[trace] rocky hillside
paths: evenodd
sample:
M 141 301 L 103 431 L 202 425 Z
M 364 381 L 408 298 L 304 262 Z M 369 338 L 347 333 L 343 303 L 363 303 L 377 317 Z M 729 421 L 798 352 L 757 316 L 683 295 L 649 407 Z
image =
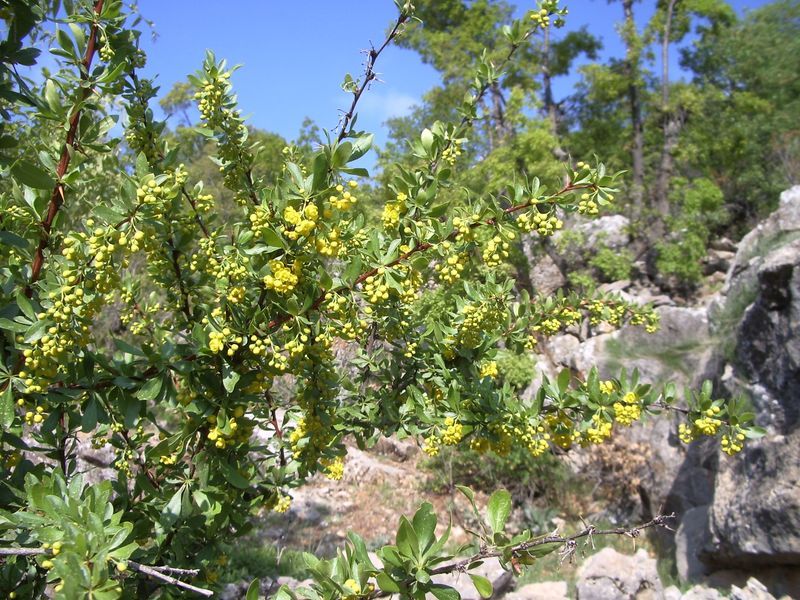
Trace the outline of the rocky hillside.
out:
M 606 286 L 634 299 L 657 303 L 663 328 L 652 336 L 631 328 L 602 334 L 583 340 L 569 333 L 550 340 L 539 367 L 550 375 L 565 365 L 581 373 L 596 363 L 605 376 L 613 376 L 621 366 L 638 368 L 648 380 L 666 379 L 695 386 L 705 379 L 715 380 L 717 389 L 729 395 L 744 395 L 751 399 L 760 425 L 768 429 L 765 438 L 749 442 L 742 455 L 729 459 L 713 445 L 697 441 L 687 449 L 678 442 L 673 425 L 666 419 L 637 428 L 627 440 L 644 448 L 649 457 L 638 487 L 638 510 L 645 515 L 661 510 L 677 512 L 681 523 L 671 546 L 682 582 L 702 582 L 727 588 L 734 584 L 746 588 L 751 576 L 774 596 L 800 597 L 800 185 L 783 192 L 779 208 L 739 243 L 734 254 L 726 243 L 706 260 L 716 271 L 725 266 L 724 284 L 718 292 L 703 295 L 694 306 L 677 306 L 675 300 L 624 281 Z M 591 593 L 579 589 L 578 598 L 640 597 L 630 591 Z M 753 597 L 771 597 L 766 590 Z

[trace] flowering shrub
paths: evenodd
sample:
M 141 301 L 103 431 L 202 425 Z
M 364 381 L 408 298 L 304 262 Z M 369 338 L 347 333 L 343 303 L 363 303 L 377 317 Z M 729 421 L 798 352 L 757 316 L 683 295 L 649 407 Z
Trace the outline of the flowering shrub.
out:
M 136 74 L 144 62 L 134 21 L 119 0 L 65 2 L 66 24 L 52 36 L 60 67 L 36 86 L 18 76 L 15 65 L 34 64 L 38 50 L 24 45 L 52 17 L 46 4 L 13 5 L 0 82 L 3 104 L 0 215 L 0 400 L 3 555 L 0 586 L 22 597 L 51 593 L 68 598 L 145 597 L 158 585 L 209 595 L 223 561 L 217 542 L 248 531 L 252 510 L 287 511 L 293 488 L 318 471 L 338 480 L 346 468 L 346 438 L 364 446 L 395 432 L 418 437 L 432 456 L 444 445 L 505 453 L 519 445 L 538 457 L 551 447 L 598 444 L 639 418 L 669 408 L 675 393 L 638 382 L 636 374 L 601 382 L 595 370 L 580 379 L 565 372 L 542 386 L 532 403 L 523 403 L 516 388 L 498 382 L 498 348 L 520 352 L 583 320 L 657 328 L 655 312 L 609 295 L 530 297 L 500 267 L 522 235 L 548 236 L 563 226 L 563 212 L 593 213 L 612 202 L 617 178 L 600 164 L 568 166 L 566 182 L 555 188 L 510 176 L 506 196 L 464 198 L 459 204 L 439 201 L 439 191 L 448 188 L 484 93 L 502 74 L 503 65 L 483 60 L 460 110 L 460 123 L 434 123 L 411 142 L 417 166 L 393 173 L 378 229 L 366 227 L 359 190 L 367 171 L 352 164 L 370 149 L 372 136 L 354 129 L 356 104 L 371 82 L 379 55 L 413 17 L 411 4 L 397 1 L 399 16 L 384 45 L 369 52 L 365 76 L 345 83 L 354 100 L 338 131 L 308 159 L 287 147 L 282 174 L 276 183 L 260 179 L 252 168 L 259 149 L 249 142 L 226 64 L 210 54 L 191 81 L 202 120 L 195 134 L 214 142 L 214 160 L 239 207 L 238 217 L 220 220 L 215 198 L 189 177 L 148 106 L 158 89 Z M 453 598 L 451 591 L 432 582 L 446 539 L 434 537 L 435 518 L 426 504 L 411 521 L 402 519 L 396 545 L 382 549 L 383 568 L 372 566 L 357 536 L 334 562 L 311 561 L 319 582 L 311 597 L 367 597 L 380 591 Z M 739 404 L 726 405 L 704 392 L 680 436 L 721 435 L 726 452 L 741 449 L 741 436 L 754 435 Z M 539 541 L 502 532 L 510 504 L 503 493 L 490 500 L 486 540 L 514 569 L 570 540 Z M 549 0 L 506 31 L 508 56 L 565 11 Z M 86 441 L 113 454 L 113 480 L 84 486 L 76 447 Z M 120 102 L 125 111 L 125 146 L 111 135 Z M 119 327 L 103 327 L 102 314 L 118 313 Z M 475 575 L 477 588 L 485 594 L 488 583 Z

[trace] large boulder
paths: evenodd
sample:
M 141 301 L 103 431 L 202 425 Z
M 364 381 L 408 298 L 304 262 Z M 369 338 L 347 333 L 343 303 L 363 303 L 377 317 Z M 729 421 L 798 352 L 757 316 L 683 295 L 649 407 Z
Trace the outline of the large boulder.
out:
M 708 505 L 689 509 L 684 515 L 675 535 L 675 544 L 676 564 L 679 577 L 683 582 L 700 580 L 707 571 L 707 567 L 700 559 L 700 553 L 709 539 L 708 526 Z
M 531 284 L 535 293 L 547 296 L 554 294 L 559 289 L 567 284 L 567 280 L 559 267 L 549 255 L 545 255 L 535 263 L 532 268 L 529 275 Z
M 711 497 L 696 497 L 696 509 L 686 511 L 679 529 L 677 562 L 683 578 L 691 580 L 711 571 L 705 580 L 734 590 L 732 583 L 725 584 L 725 578 L 736 577 L 738 590 L 745 590 L 748 574 L 757 575 L 773 595 L 800 594 L 796 584 L 800 579 L 800 185 L 782 196 L 780 208 L 742 239 L 720 295 L 709 307 L 710 331 L 717 344 L 718 388 L 729 396 L 743 395 L 752 401 L 757 422 L 768 432 L 761 440 L 749 440 L 741 454 L 730 459 L 708 443 L 693 443 L 679 473 L 697 473 L 696 468 L 710 469 L 715 480 Z M 679 476 L 673 484 L 674 497 L 687 488 L 693 478 Z M 756 591 L 752 584 L 748 591 L 737 591 L 743 598 Z
M 578 572 L 577 593 L 577 600 L 663 600 L 664 591 L 657 572 L 656 559 L 649 557 L 645 549 L 639 549 L 635 555 L 624 555 L 611 548 L 607 547 L 591 557 L 582 565 Z
M 707 563 L 727 566 L 786 565 L 800 566 L 800 239 L 776 248 L 760 261 L 756 271 L 757 293 L 755 300 L 746 310 L 736 333 L 733 370 L 724 381 L 731 392 L 748 395 L 754 404 L 758 423 L 766 428 L 769 433 L 762 439 L 748 444 L 742 456 L 732 460 L 721 460 L 716 480 L 714 501 L 709 512 L 711 539 L 704 554 Z
M 619 249 L 628 246 L 630 239 L 630 220 L 622 215 L 608 215 L 597 218 L 586 220 L 580 219 L 570 231 L 578 232 L 582 237 L 586 248 L 595 249 L 604 246 L 614 249 Z M 565 234 L 557 233 L 556 238 Z
M 514 591 L 509 593 L 504 596 L 504 600 L 568 600 L 568 587 L 566 581 L 546 581 L 524 585 Z

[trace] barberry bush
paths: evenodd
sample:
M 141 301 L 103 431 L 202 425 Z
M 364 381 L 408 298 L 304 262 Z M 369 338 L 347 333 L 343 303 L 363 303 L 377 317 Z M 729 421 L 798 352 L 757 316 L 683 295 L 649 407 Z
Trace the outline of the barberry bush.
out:
M 668 410 L 677 398 L 673 386 L 655 387 L 626 372 L 612 379 L 566 371 L 542 386 L 529 403 L 498 372 L 499 355 L 530 353 L 542 339 L 584 322 L 658 328 L 655 311 L 606 294 L 534 297 L 516 285 L 505 265 L 522 236 L 551 236 L 569 213 L 595 214 L 613 201 L 618 177 L 599 163 L 569 163 L 562 181 L 549 183 L 508 172 L 504 194 L 476 197 L 451 185 L 485 93 L 499 79 L 519 48 L 567 12 L 548 0 L 505 31 L 507 47 L 500 59 L 484 56 L 456 123 L 434 123 L 409 142 L 416 164 L 391 170 L 389 187 L 366 199 L 360 192 L 369 173 L 354 163 L 371 149 L 372 135 L 355 129 L 357 103 L 375 78 L 374 63 L 413 18 L 413 5 L 397 0 L 398 16 L 383 45 L 369 51 L 364 76 L 344 82 L 353 99 L 339 126 L 311 156 L 287 145 L 277 181 L 257 176 L 254 165 L 259 153 L 237 106 L 229 67 L 210 54 L 190 81 L 203 123 L 192 132 L 206 142 L 238 207 L 233 216 L 189 174 L 150 107 L 158 88 L 138 74 L 146 59 L 139 47 L 138 17 L 119 0 L 2 3 L 8 38 L 0 45 L 0 169 L 4 178 L 0 194 L 0 445 L 0 587 L 14 597 L 111 598 L 210 594 L 224 562 L 221 543 L 248 531 L 255 510 L 288 511 L 293 489 L 318 472 L 339 480 L 347 466 L 345 441 L 366 447 L 385 435 L 414 436 L 430 456 L 451 445 L 504 454 L 520 446 L 537 458 L 551 449 L 600 444 L 641 418 Z M 459 560 L 444 553 L 447 535 L 436 538 L 436 518 L 426 503 L 412 519 L 401 519 L 396 543 L 380 550 L 382 565 L 373 564 L 357 535 L 333 561 L 308 560 L 317 580 L 308 597 L 458 596 L 430 577 L 495 555 L 515 571 L 548 551 L 570 551 L 579 536 L 543 538 L 504 532 L 511 501 L 502 490 L 490 498 L 480 556 Z M 758 435 L 744 404 L 718 401 L 707 386 L 690 398 L 680 438 L 721 434 L 723 450 L 734 454 L 748 436 Z M 78 449 L 90 445 L 105 451 L 113 477 L 89 486 L 84 476 L 97 466 L 78 459 Z M 58 60 L 56 70 L 33 71 L 42 45 Z M 379 226 L 365 218 L 364 203 L 382 205 Z M 490 583 L 474 575 L 479 592 L 490 594 Z

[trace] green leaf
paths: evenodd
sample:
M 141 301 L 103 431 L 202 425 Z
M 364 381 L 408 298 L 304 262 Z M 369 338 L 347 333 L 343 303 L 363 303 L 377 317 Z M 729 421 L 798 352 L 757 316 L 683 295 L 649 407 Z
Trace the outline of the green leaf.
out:
M 141 349 L 133 346 L 122 340 L 115 338 L 113 341 L 115 346 L 122 352 L 142 357 L 146 356 Z
M 228 463 L 223 463 L 223 473 L 227 481 L 239 489 L 247 489 L 250 485 L 250 481 L 240 474 L 236 466 Z
M 362 167 L 346 167 L 338 170 L 343 173 L 359 177 L 369 177 L 369 171 Z
M 571 377 L 571 373 L 569 369 L 565 367 L 558 375 L 557 381 L 557 385 L 559 390 L 562 394 L 566 392 L 568 388 L 570 381 Z
M 424 148 L 427 153 L 429 153 L 433 145 L 435 139 L 433 133 L 427 128 L 422 131 L 421 136 L 421 141 Z
M 461 485 L 456 485 L 456 488 L 467 498 L 471 505 L 474 513 L 480 520 L 480 514 L 476 505 L 475 500 L 474 492 L 469 488 L 465 486 Z
M 459 592 L 453 588 L 442 584 L 434 584 L 429 587 L 429 592 L 439 600 L 462 600 Z
M 420 554 L 424 554 L 433 541 L 435 541 L 435 530 L 437 522 L 437 518 L 430 503 L 424 502 L 420 507 L 415 514 L 412 521 L 413 526 L 418 538 Z
M 420 546 L 419 540 L 413 527 L 406 517 L 402 516 L 400 521 L 400 525 L 396 537 L 396 545 L 401 554 L 408 558 L 417 558 L 419 554 L 418 550 Z
M 99 407 L 96 399 L 93 395 L 88 402 L 81 420 L 81 430 L 85 433 L 92 431 L 97 426 Z
M 54 179 L 47 173 L 38 167 L 28 161 L 20 159 L 11 169 L 12 175 L 21 183 L 29 187 L 37 189 L 52 189 L 55 185 Z
M 149 381 L 144 384 L 136 395 L 137 398 L 146 401 L 151 401 L 156 399 L 160 394 L 162 386 L 162 378 L 159 376 L 155 377 L 152 377 Z
M 0 231 L 0 244 L 11 246 L 24 250 L 28 248 L 28 243 L 25 239 L 14 233 L 7 231 Z
M 437 218 L 445 214 L 450 204 L 448 200 L 437 205 L 435 205 L 428 211 L 428 215 L 432 218 Z
M 18 306 L 22 312 L 29 320 L 34 321 L 36 320 L 36 312 L 30 300 L 26 297 L 24 293 L 20 292 L 16 294 L 16 301 Z
M 14 417 L 14 403 L 12 387 L 10 382 L 8 380 L 6 388 L 0 397 L 0 425 L 4 428 L 8 428 L 13 423 Z
M 48 79 L 45 84 L 45 99 L 51 111 L 57 116 L 60 112 L 61 104 L 57 88 L 52 79 Z
M 223 385 L 225 390 L 229 393 L 233 392 L 241 376 L 241 375 L 234 370 L 228 363 L 223 363 Z
M 331 166 L 334 170 L 344 166 L 348 161 L 352 153 L 353 145 L 349 142 L 343 142 L 336 147 L 331 160 Z
M 482 576 L 475 574 L 470 574 L 470 577 L 474 586 L 482 598 L 490 598 L 493 594 L 493 587 L 491 582 L 486 578 Z
M 349 158 L 348 162 L 351 162 L 361 157 L 369 151 L 372 146 L 374 138 L 374 134 L 366 134 L 368 135 L 363 135 L 356 139 L 352 144 L 352 152 Z
M 379 587 L 383 592 L 390 593 L 399 593 L 400 589 L 399 585 L 386 573 L 382 571 L 376 575 L 376 580 Z
M 510 493 L 504 488 L 493 493 L 488 502 L 487 507 L 487 513 L 488 521 L 493 533 L 503 532 L 505 524 L 510 514 L 512 505 Z
M 521 564 L 532 564 L 536 559 L 541 558 L 553 552 L 561 547 L 563 543 L 557 542 L 551 542 L 553 543 L 542 544 L 528 549 L 519 554 Z
M 182 505 L 182 497 L 186 487 L 182 485 L 175 493 L 161 512 L 161 522 L 165 524 L 165 526 L 170 527 L 180 518 Z
M 266 244 L 274 248 L 281 249 L 285 249 L 285 242 L 281 236 L 271 228 L 265 228 L 262 233 L 262 238 Z
M 258 600 L 259 598 L 260 584 L 259 579 L 254 579 L 250 584 L 246 593 L 245 600 Z
M 13 321 L 4 318 L 0 318 L 0 330 L 4 330 L 11 331 L 18 333 L 23 332 L 28 330 L 31 324 L 26 324 Z

